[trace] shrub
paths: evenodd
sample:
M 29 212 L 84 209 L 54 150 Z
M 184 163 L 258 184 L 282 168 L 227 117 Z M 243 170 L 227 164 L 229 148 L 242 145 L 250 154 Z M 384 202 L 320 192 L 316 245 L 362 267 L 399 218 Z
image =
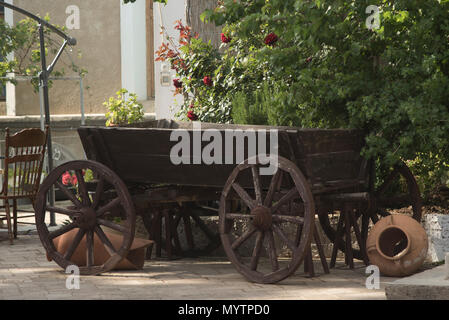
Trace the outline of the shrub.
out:
M 226 0 L 214 11 L 208 10 L 202 17 L 223 26 L 223 30 L 233 38 L 227 50 L 236 60 L 253 59 L 264 80 L 283 85 L 291 90 L 286 110 L 297 118 L 294 122 L 291 117 L 279 117 L 281 124 L 295 122 L 304 127 L 338 127 L 361 128 L 367 130 L 367 146 L 363 152 L 366 157 L 382 158 L 382 163 L 388 166 L 400 160 L 414 160 L 432 169 L 433 181 L 439 181 L 447 171 L 449 160 L 449 44 L 449 2 L 434 0 L 425 1 L 409 0 L 365 1 L 330 0 L 301 1 L 296 0 Z M 380 10 L 380 28 L 374 30 L 367 28 L 367 19 L 371 18 L 365 11 L 369 5 L 377 5 Z M 277 35 L 277 42 L 269 41 L 276 38 L 269 34 Z
M 107 121 L 106 122 L 106 126 L 110 126 L 128 124 L 135 123 L 143 120 L 144 114 L 143 105 L 137 102 L 137 95 L 134 93 L 128 93 L 128 90 L 124 89 L 120 89 L 117 93 L 117 98 L 111 97 L 110 96 L 109 100 L 103 103 L 108 111 L 106 114 Z

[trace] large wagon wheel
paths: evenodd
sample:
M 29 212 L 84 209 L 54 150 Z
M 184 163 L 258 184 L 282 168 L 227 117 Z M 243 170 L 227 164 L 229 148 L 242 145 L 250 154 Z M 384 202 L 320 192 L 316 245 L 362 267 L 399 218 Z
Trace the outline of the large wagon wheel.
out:
M 71 261 L 72 256 L 83 238 L 86 237 L 86 266 L 80 266 L 80 273 L 84 275 L 94 275 L 109 271 L 126 256 L 134 238 L 135 222 L 135 209 L 126 186 L 114 172 L 102 164 L 92 161 L 73 161 L 64 164 L 53 170 L 42 183 L 35 204 L 37 230 L 41 241 L 49 256 L 60 266 L 65 269 L 70 265 L 75 265 Z M 53 231 L 49 231 L 44 218 L 49 211 L 68 216 L 69 223 Z M 72 243 L 64 254 L 58 253 L 52 240 L 72 230 L 78 230 Z M 94 233 L 98 237 L 110 255 L 109 259 L 102 265 L 96 265 L 94 259 Z M 57 202 L 53 208 L 47 202 L 47 196 L 52 185 L 69 200 L 68 206 Z M 119 247 L 114 247 L 105 233 L 102 227 L 110 228 L 121 235 L 123 240 Z M 93 181 L 86 181 L 84 174 L 92 171 Z M 114 222 L 112 217 L 119 215 L 123 222 L 119 224 Z M 74 187 L 68 187 L 71 183 Z
M 412 173 L 405 163 L 401 162 L 389 170 L 380 184 L 370 195 L 369 204 L 367 205 L 360 204 L 355 207 L 355 218 L 360 231 L 360 241 L 354 231 L 352 234 L 352 239 L 353 257 L 362 260 L 363 258 L 360 247 L 365 245 L 369 230 L 381 218 L 390 215 L 394 209 L 405 209 L 400 213 L 412 216 L 416 221 L 421 221 L 422 211 L 422 201 L 418 185 Z M 327 237 L 334 243 L 337 230 L 340 210 L 334 209 L 322 212 L 319 216 L 320 223 Z M 346 246 L 344 239 L 341 243 L 341 249 L 344 253 Z
M 276 174 L 269 176 L 260 176 L 261 164 L 251 164 L 254 158 L 244 161 L 235 168 L 225 184 L 221 198 L 219 212 L 219 229 L 224 250 L 236 269 L 250 281 L 261 283 L 274 283 L 282 280 L 294 273 L 302 262 L 309 247 L 313 230 L 314 216 L 314 200 L 307 181 L 301 172 L 294 163 L 279 156 Z M 265 249 L 269 259 L 269 263 L 259 263 Z M 240 199 L 242 204 L 238 211 L 232 204 L 234 199 Z M 246 258 L 243 248 L 245 244 L 251 256 Z

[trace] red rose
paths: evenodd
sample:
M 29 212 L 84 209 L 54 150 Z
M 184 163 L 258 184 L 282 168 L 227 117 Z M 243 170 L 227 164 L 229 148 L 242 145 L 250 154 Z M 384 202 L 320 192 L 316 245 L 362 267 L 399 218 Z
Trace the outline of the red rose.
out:
M 70 185 L 72 182 L 72 178 L 69 172 L 65 172 L 62 176 L 62 184 L 68 186 L 66 185 Z
M 224 33 L 221 33 L 221 41 L 224 43 L 229 43 L 231 41 L 231 37 L 227 37 Z
M 187 116 L 191 121 L 195 121 L 199 118 L 198 117 L 194 112 L 195 111 L 191 110 L 189 112 L 188 110 Z
M 203 79 L 203 83 L 207 86 L 212 86 L 213 83 L 211 78 L 209 76 L 205 76 Z
M 76 176 L 75 175 L 71 177 L 71 182 L 73 186 L 77 185 L 78 181 Z
M 174 79 L 173 81 L 173 85 L 177 88 L 182 88 L 182 81 L 181 83 L 180 79 Z
M 271 46 L 275 44 L 278 40 L 278 36 L 274 33 L 271 33 L 266 36 L 264 41 L 266 45 L 270 45 Z

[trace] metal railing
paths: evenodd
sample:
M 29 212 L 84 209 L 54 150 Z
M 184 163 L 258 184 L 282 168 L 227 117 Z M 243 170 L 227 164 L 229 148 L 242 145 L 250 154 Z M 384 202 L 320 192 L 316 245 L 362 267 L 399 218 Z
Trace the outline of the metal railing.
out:
M 81 125 L 85 125 L 85 112 L 84 97 L 84 93 L 83 76 L 64 76 L 62 77 L 49 77 L 49 80 L 75 81 L 79 81 L 80 91 L 80 107 L 81 121 Z M 45 126 L 45 114 L 43 96 L 43 92 L 40 86 L 39 89 L 39 100 L 40 108 L 41 126 L 42 131 Z M 13 78 L 11 77 L 0 77 L 0 80 L 13 81 L 21 82 L 22 81 L 29 81 L 33 79 L 37 79 L 40 77 L 24 76 L 18 76 Z

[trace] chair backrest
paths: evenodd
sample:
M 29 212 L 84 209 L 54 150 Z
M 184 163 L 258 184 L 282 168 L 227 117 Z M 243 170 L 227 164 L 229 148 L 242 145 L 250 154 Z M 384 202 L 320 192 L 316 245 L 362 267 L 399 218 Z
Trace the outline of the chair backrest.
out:
M 25 129 L 15 134 L 10 136 L 9 129 L 6 129 L 5 147 L 4 182 L 2 193 L 3 196 L 20 197 L 27 197 L 34 198 L 39 188 L 48 137 L 48 127 L 46 127 L 45 132 L 39 129 Z

